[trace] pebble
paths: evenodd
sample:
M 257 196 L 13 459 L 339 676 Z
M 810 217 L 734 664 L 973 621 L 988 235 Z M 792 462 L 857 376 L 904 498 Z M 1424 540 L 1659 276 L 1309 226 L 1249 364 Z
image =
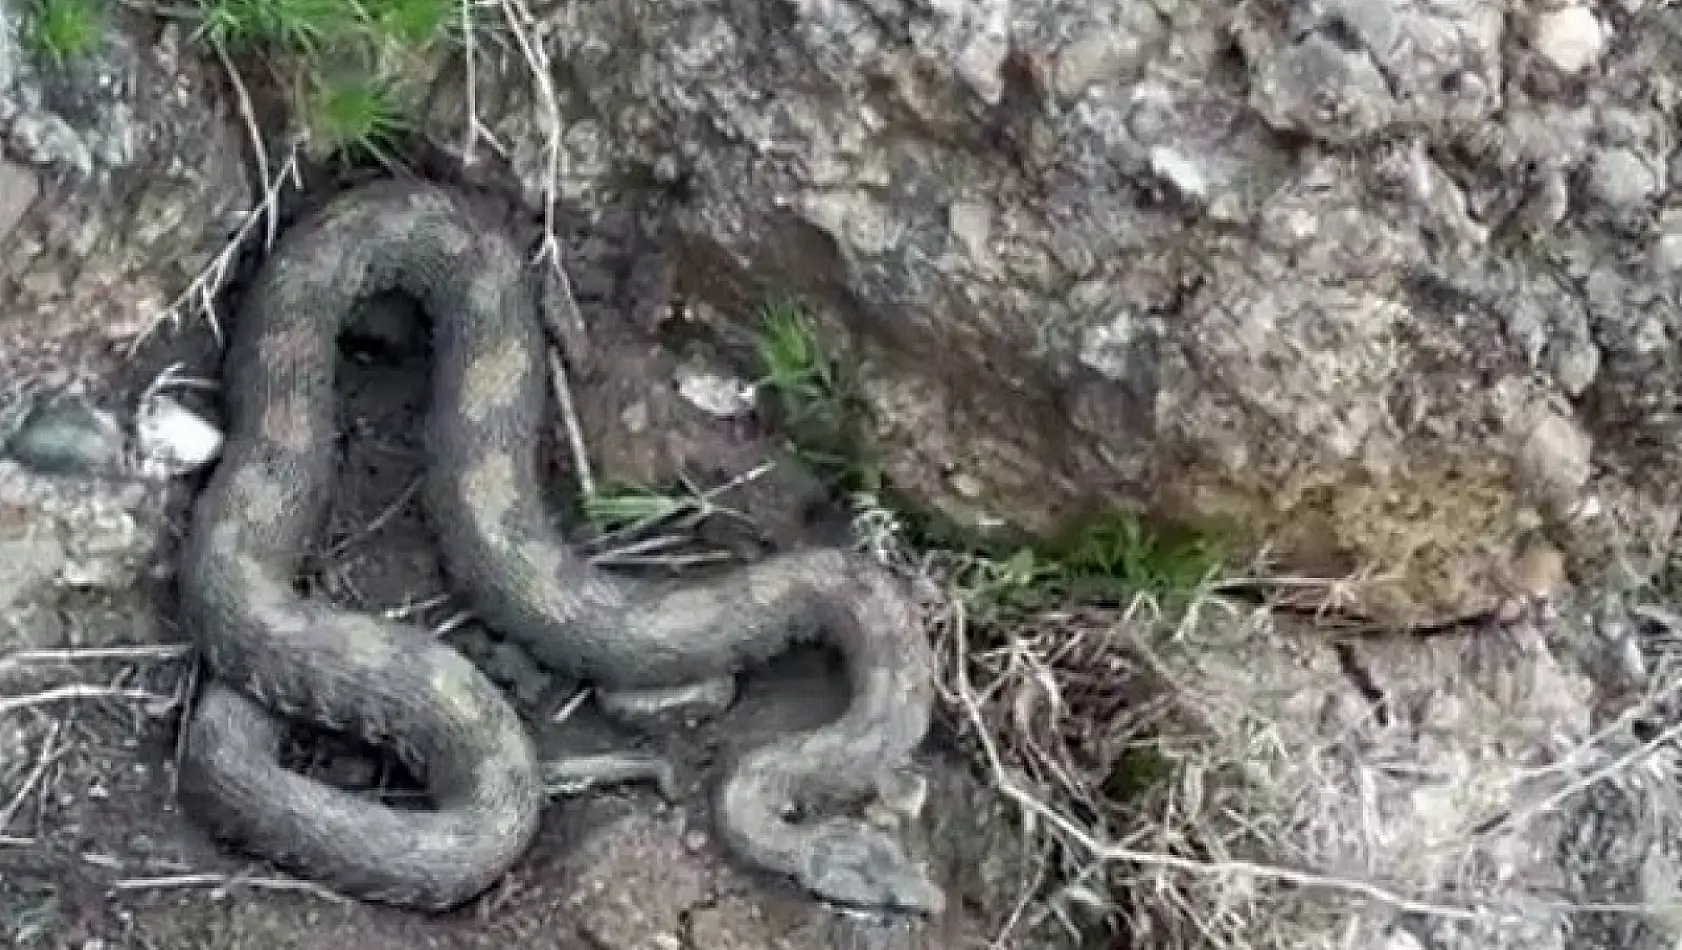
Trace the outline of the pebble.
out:
M 143 405 L 136 421 L 136 431 L 139 448 L 146 462 L 173 474 L 185 474 L 206 466 L 219 455 L 224 441 L 223 433 L 206 419 L 167 395 L 156 395 Z
M 1152 171 L 1157 177 L 1168 182 L 1184 196 L 1193 199 L 1206 199 L 1209 192 L 1209 181 L 1197 161 L 1179 150 L 1168 146 L 1158 146 L 1151 149 L 1149 158 Z
M 1668 275 L 1682 271 L 1682 233 L 1668 233 L 1659 237 L 1652 250 L 1651 261 L 1653 268 L 1661 274 Z
M 679 371 L 679 392 L 690 404 L 716 418 L 727 419 L 742 416 L 752 410 L 755 404 L 755 391 L 753 387 L 738 379 L 728 376 L 685 369 Z
M 1546 545 L 1534 545 L 1523 552 L 1514 564 L 1514 579 L 1522 592 L 1536 598 L 1553 598 L 1567 581 L 1567 571 L 1564 554 L 1558 550 Z
M 1612 148 L 1598 153 L 1591 165 L 1588 185 L 1592 194 L 1602 202 L 1617 210 L 1628 210 L 1640 207 L 1661 193 L 1662 186 L 1658 172 L 1628 148 Z
M 1585 71 L 1598 60 L 1606 41 L 1605 31 L 1591 9 L 1581 6 L 1572 6 L 1540 14 L 1533 23 L 1532 44 L 1537 51 L 1563 73 L 1575 75 Z
M 121 463 L 125 442 L 121 428 L 110 414 L 80 402 L 66 402 L 38 407 L 29 413 L 6 445 L 6 454 L 38 472 L 54 474 L 69 474 L 116 468 Z

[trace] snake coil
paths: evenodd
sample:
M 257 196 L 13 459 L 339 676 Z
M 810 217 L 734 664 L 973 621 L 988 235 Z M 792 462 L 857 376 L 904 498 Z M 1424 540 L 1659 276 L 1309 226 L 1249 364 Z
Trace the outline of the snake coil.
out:
M 539 299 L 515 242 L 453 191 L 433 185 L 384 181 L 347 191 L 287 233 L 261 269 L 230 332 L 224 367 L 228 432 L 224 455 L 196 503 L 179 573 L 180 613 L 211 673 L 188 722 L 180 793 L 192 812 L 218 835 L 354 897 L 442 910 L 471 899 L 507 871 L 536 834 L 545 797 L 534 748 L 511 704 L 459 653 L 412 627 L 300 597 L 292 582 L 304 546 L 326 506 L 335 469 L 336 341 L 358 300 L 382 291 L 403 291 L 418 301 L 432 326 L 432 398 L 425 426 L 427 469 L 423 499 L 448 572 L 484 621 L 551 668 L 594 683 L 605 696 L 633 696 L 726 678 L 803 640 L 825 639 L 842 652 L 853 698 L 837 722 L 747 752 L 718 787 L 714 801 L 722 841 L 740 857 L 838 903 L 934 912 L 944 897 L 887 835 L 838 818 L 803 826 L 786 818 L 798 803 L 860 795 L 905 764 L 929 728 L 933 658 L 897 580 L 867 558 L 837 549 L 781 554 L 708 578 L 658 583 L 603 573 L 571 551 L 540 501 L 536 445 L 548 398 Z M 432 811 L 395 810 L 286 770 L 277 758 L 283 720 L 297 719 L 391 748 L 431 793 Z

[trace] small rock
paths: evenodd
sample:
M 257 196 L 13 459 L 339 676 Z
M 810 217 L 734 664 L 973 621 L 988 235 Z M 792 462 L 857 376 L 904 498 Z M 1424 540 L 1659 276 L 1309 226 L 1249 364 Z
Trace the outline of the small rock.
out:
M 1598 60 L 1606 41 L 1604 28 L 1591 10 L 1581 6 L 1573 6 L 1540 14 L 1533 23 L 1532 44 L 1537 51 L 1564 74 L 1573 75 L 1581 73 Z
M 733 377 L 685 369 L 679 372 L 679 393 L 695 407 L 717 418 L 724 419 L 740 417 L 751 411 L 755 403 L 754 388 Z
M 158 395 L 146 401 L 136 421 L 137 440 L 146 464 L 174 474 L 185 474 L 209 464 L 220 453 L 224 438 L 223 433 L 209 421 L 168 396 Z
M 1195 160 L 1176 149 L 1166 146 L 1157 146 L 1150 150 L 1150 163 L 1153 174 L 1170 184 L 1183 196 L 1190 199 L 1203 199 L 1208 196 L 1209 184 L 1206 176 Z
M 980 202 L 956 202 L 950 206 L 947 213 L 949 229 L 971 259 L 977 261 L 985 261 L 991 258 L 990 240 L 993 224 L 993 210 L 991 206 Z
M 1567 502 L 1573 499 L 1591 475 L 1592 439 L 1574 421 L 1551 411 L 1535 425 L 1518 453 L 1519 471 L 1529 486 L 1540 495 L 1556 502 Z
M 1536 598 L 1552 598 L 1566 582 L 1567 576 L 1564 556 L 1562 552 L 1548 545 L 1542 544 L 1529 547 L 1515 561 L 1513 567 L 1513 579 L 1521 592 Z
M 650 410 L 646 401 L 639 400 L 626 407 L 620 415 L 620 421 L 627 432 L 634 435 L 643 433 L 648 429 L 650 421 Z
M 949 477 L 949 482 L 954 491 L 967 500 L 974 500 L 979 498 L 984 491 L 984 486 L 978 478 L 968 473 L 958 472 Z
M 1588 185 L 1592 196 L 1614 209 L 1623 210 L 1638 208 L 1660 193 L 1661 185 L 1658 171 L 1651 167 L 1632 151 L 1625 148 L 1612 148 L 1599 153 L 1591 165 Z
M 0 240 L 5 239 L 17 226 L 40 193 L 40 178 L 31 168 L 0 159 Z
M 1079 358 L 1083 365 L 1112 380 L 1127 380 L 1130 363 L 1134 356 L 1133 342 L 1139 324 L 1131 312 L 1119 313 L 1108 323 L 1088 327 L 1082 332 Z
M 1573 398 L 1582 397 L 1598 376 L 1602 354 L 1592 340 L 1584 338 L 1568 339 L 1557 342 L 1552 358 L 1552 370 L 1561 387 Z
M 1651 253 L 1651 262 L 1654 270 L 1663 275 L 1674 274 L 1682 270 L 1682 233 L 1669 233 L 1658 238 Z
M 25 419 L 6 447 L 7 454 L 38 472 L 57 474 L 83 473 L 101 470 L 115 470 L 122 458 L 125 439 L 120 427 L 110 414 L 80 402 L 67 402 L 35 408 Z
M 707 898 L 709 874 L 707 859 L 685 850 L 680 830 L 672 820 L 631 813 L 619 818 L 591 824 L 593 829 L 578 845 L 574 860 L 579 872 L 568 902 L 579 929 L 588 937 L 590 945 L 608 950 L 626 950 L 654 946 L 660 935 L 683 931 L 685 915 Z

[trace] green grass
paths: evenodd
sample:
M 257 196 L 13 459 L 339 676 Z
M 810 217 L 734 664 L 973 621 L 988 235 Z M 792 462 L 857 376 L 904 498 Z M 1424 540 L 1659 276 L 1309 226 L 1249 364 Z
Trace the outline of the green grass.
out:
M 365 156 L 383 157 L 397 139 L 410 129 L 401 105 L 401 91 L 388 81 L 355 75 L 345 79 L 330 81 L 316 77 L 313 88 L 301 103 L 302 118 L 319 150 L 329 153 L 339 153 L 355 159 Z
M 459 11 L 456 0 L 366 0 L 367 24 L 371 36 L 400 50 L 406 51 L 423 49 L 445 36 L 458 21 Z
M 201 0 L 198 36 L 233 51 L 291 52 L 319 58 L 352 46 L 377 53 L 421 51 L 447 35 L 455 21 L 453 0 L 246 0 Z
M 1075 528 L 1055 538 L 1028 540 L 1004 551 L 976 544 L 965 552 L 967 566 L 957 583 L 969 609 L 983 621 L 1003 622 L 1039 610 L 1080 605 L 1124 605 L 1137 595 L 1148 595 L 1169 608 L 1185 603 L 1220 568 L 1226 555 L 1216 539 L 1189 533 L 1166 534 L 1154 531 L 1132 515 L 1116 514 L 1083 518 Z
M 768 303 L 762 312 L 761 328 L 756 340 L 758 353 L 764 372 L 756 384 L 773 396 L 785 422 L 796 425 L 818 419 L 833 423 L 838 420 L 841 409 L 841 393 L 835 363 L 826 352 L 819 337 L 817 321 L 793 300 L 782 298 Z
M 202 0 L 202 18 L 197 37 L 234 52 L 256 49 L 286 50 L 319 56 L 330 44 L 342 42 L 356 31 L 356 8 L 345 0 Z
M 227 49 L 256 50 L 291 63 L 298 73 L 294 103 L 315 153 L 355 159 L 371 157 L 383 160 L 397 139 L 411 130 L 405 108 L 404 66 L 450 36 L 456 22 L 454 0 L 203 0 L 204 19 L 199 33 L 208 41 Z
M 1124 603 L 1140 592 L 1170 602 L 1193 593 L 1220 564 L 1224 553 L 1215 540 L 1191 534 L 1153 531 L 1141 520 L 1126 514 L 1102 513 L 1079 518 L 1070 529 L 1048 539 L 1022 541 L 1010 547 L 980 541 L 974 533 L 930 515 L 909 514 L 917 546 L 958 551 L 970 566 L 962 583 L 971 607 L 995 618 L 1057 605 L 1084 603 Z M 781 297 L 764 306 L 755 343 L 762 370 L 758 382 L 804 462 L 833 477 L 849 494 L 868 493 L 890 504 L 893 493 L 870 451 L 866 424 L 868 410 L 856 380 L 825 347 L 817 321 L 794 301 Z
M 694 497 L 663 493 L 651 487 L 624 483 L 611 483 L 599 487 L 594 494 L 583 499 L 583 513 L 586 521 L 597 530 L 604 533 L 615 533 L 672 520 L 695 510 L 696 504 Z
M 450 40 L 460 25 L 455 0 L 198 0 L 196 39 L 230 54 L 256 54 L 281 67 L 281 75 L 290 75 L 293 106 L 316 156 L 336 155 L 352 160 L 371 157 L 383 160 L 397 139 L 412 130 L 405 103 L 413 89 L 410 68 L 437 44 Z M 89 2 L 85 0 L 50 0 L 54 2 Z
M 762 309 L 755 342 L 762 373 L 754 385 L 769 398 L 778 423 L 786 430 L 800 459 L 846 494 L 882 492 L 884 475 L 873 457 L 867 423 L 869 413 L 856 376 L 845 371 L 823 342 L 818 322 L 792 298 L 781 297 L 768 302 Z
M 103 38 L 105 9 L 102 0 L 33 0 L 23 19 L 23 35 L 28 49 L 54 66 L 62 67 L 90 55 L 97 50 Z

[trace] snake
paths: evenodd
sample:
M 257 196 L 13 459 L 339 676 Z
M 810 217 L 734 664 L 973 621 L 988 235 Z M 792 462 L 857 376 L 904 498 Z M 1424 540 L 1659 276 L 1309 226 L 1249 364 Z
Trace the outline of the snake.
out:
M 542 493 L 538 445 L 550 399 L 542 287 L 533 260 L 501 222 L 454 185 L 382 178 L 338 193 L 285 229 L 256 271 L 225 334 L 222 358 L 224 449 L 193 501 L 177 573 L 177 612 L 207 673 L 184 722 L 178 793 L 184 811 L 218 839 L 352 898 L 438 912 L 467 903 L 506 875 L 535 839 L 548 796 L 534 742 L 510 700 L 461 653 L 415 624 L 343 607 L 300 591 L 294 580 L 331 497 L 336 465 L 336 346 L 360 300 L 391 291 L 413 298 L 431 333 L 430 396 L 423 422 L 422 505 L 447 578 L 484 623 L 549 668 L 593 685 L 605 709 L 724 681 L 801 643 L 828 645 L 840 655 L 851 692 L 846 707 L 829 723 L 775 738 L 739 754 L 709 795 L 718 840 L 741 860 L 837 905 L 938 914 L 945 895 L 889 832 L 843 813 L 812 819 L 812 804 L 865 799 L 905 772 L 929 728 L 934 691 L 932 650 L 903 580 L 879 561 L 847 546 L 778 552 L 711 573 L 652 577 L 600 569 L 574 550 Z M 426 789 L 429 808 L 396 808 L 286 767 L 280 749 L 291 721 L 342 733 L 391 752 Z

